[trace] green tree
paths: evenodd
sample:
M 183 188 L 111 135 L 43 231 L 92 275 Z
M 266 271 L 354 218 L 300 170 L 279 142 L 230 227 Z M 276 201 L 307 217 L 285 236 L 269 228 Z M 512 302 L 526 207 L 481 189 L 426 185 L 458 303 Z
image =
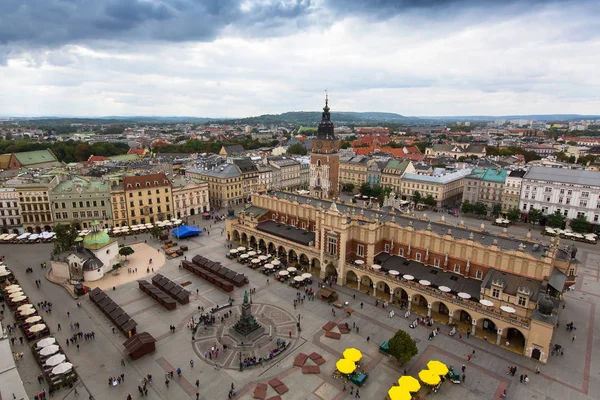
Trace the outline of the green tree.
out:
M 381 194 L 383 189 L 382 188 L 380 185 L 376 184 L 371 187 L 371 191 L 370 196 L 378 198 Z
M 418 354 L 418 348 L 415 340 L 406 332 L 402 330 L 398 330 L 394 336 L 388 341 L 389 353 L 395 358 L 402 364 L 409 362 L 412 358 Z
M 464 214 L 469 214 L 473 212 L 473 204 L 471 204 L 469 200 L 466 200 L 462 203 L 461 210 Z
M 378 197 L 379 205 L 382 206 L 384 206 L 383 205 L 385 198 L 387 198 L 392 191 L 392 188 L 388 187 L 383 187 L 380 193 L 377 197 Z
M 477 202 L 473 204 L 473 211 L 475 214 L 480 216 L 485 215 L 487 214 L 488 210 L 487 206 L 483 203 L 481 202 Z
M 542 211 L 534 208 L 531 208 L 529 211 L 528 215 L 529 217 L 529 221 L 534 224 L 538 223 L 540 220 L 542 216 Z
M 351 147 L 351 144 L 350 143 L 346 141 L 342 141 L 340 144 L 340 148 L 343 149 L 347 149 Z
M 151 237 L 157 240 L 162 235 L 163 229 L 164 228 L 154 225 L 149 231 L 149 232 L 151 235 Z
M 288 147 L 287 152 L 288 154 L 301 155 L 305 155 L 307 154 L 307 150 L 301 143 L 297 143 Z
M 76 240 L 78 236 L 77 230 L 74 224 L 69 225 L 65 224 L 59 224 L 54 227 L 55 236 L 54 249 L 55 254 L 73 249 Z
M 507 213 L 507 219 L 508 219 L 512 222 L 516 221 L 520 219 L 520 213 L 519 209 L 515 208 L 511 208 Z
M 127 260 L 127 257 L 131 255 L 135 252 L 132 248 L 128 246 L 124 246 L 119 249 L 119 255 L 124 256 Z
M 570 225 L 571 229 L 575 232 L 580 233 L 585 233 L 589 232 L 590 224 L 590 223 L 585 215 L 581 215 L 576 218 L 572 220 L 571 219 Z
M 421 192 L 415 191 L 412 196 L 412 200 L 415 206 L 424 199 L 422 197 L 420 193 Z
M 558 211 L 556 211 L 556 212 L 550 215 L 548 215 L 547 219 L 547 223 L 550 227 L 555 228 L 563 228 L 566 218 Z
M 361 185 L 359 189 L 361 195 L 364 196 L 371 196 L 371 185 L 368 183 L 366 182 L 362 184 Z
M 433 207 L 437 205 L 437 202 L 431 194 L 430 194 L 426 197 L 424 198 L 423 203 L 428 206 L 431 207 Z
M 346 183 L 342 185 L 342 191 L 348 193 L 352 193 L 355 187 L 355 185 L 351 183 Z
M 497 203 L 494 203 L 492 206 L 492 215 L 497 218 L 501 213 L 502 212 L 502 208 L 501 204 Z

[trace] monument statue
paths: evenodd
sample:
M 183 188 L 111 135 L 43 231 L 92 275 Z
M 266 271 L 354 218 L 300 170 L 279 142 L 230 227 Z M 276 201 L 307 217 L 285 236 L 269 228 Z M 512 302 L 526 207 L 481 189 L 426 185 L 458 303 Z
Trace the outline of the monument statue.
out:
M 243 303 L 246 304 L 249 302 L 248 294 L 247 289 L 244 293 L 244 298 Z

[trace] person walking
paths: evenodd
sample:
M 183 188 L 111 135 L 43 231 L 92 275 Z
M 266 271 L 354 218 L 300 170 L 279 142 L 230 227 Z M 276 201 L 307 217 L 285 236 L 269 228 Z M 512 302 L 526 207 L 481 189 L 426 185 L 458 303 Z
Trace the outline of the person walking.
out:
M 355 398 L 360 398 L 359 390 L 358 386 L 356 390 Z
M 576 338 L 576 337 L 575 333 L 572 337 L 572 342 L 574 342 Z
M 190 365 L 192 369 L 194 366 L 194 362 L 192 358 L 190 361 Z
M 370 341 L 370 336 L 367 336 L 367 340 L 366 338 L 368 344 Z
M 463 374 L 464 373 L 466 369 L 466 367 L 463 363 L 461 370 Z

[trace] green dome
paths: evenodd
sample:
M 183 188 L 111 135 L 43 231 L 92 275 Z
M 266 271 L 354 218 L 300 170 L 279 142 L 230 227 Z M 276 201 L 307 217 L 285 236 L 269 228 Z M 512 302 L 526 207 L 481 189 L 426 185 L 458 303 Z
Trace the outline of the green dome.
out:
M 94 250 L 103 247 L 111 242 L 111 239 L 109 235 L 103 231 L 98 229 L 98 222 L 94 221 L 92 224 L 93 228 L 92 232 L 91 232 L 84 237 L 83 244 L 84 248 L 90 249 Z

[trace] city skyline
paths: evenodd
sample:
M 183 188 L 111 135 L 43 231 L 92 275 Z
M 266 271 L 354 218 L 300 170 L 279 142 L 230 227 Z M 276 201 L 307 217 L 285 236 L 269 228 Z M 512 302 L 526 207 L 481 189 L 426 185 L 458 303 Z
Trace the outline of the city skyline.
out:
M 385 1 L 369 2 L 332 0 L 312 1 L 114 1 L 97 4 L 39 1 L 35 8 L 12 0 L 7 0 L 0 18 L 0 73 L 3 89 L 0 93 L 0 114 L 10 116 L 126 116 L 149 115 L 158 116 L 245 117 L 271 113 L 320 109 L 325 89 L 329 89 L 332 108 L 337 111 L 375 111 L 392 112 L 407 116 L 508 115 L 539 114 L 597 114 L 600 104 L 597 94 L 600 82 L 595 73 L 600 45 L 592 20 L 600 5 L 589 1 L 425 1 Z

